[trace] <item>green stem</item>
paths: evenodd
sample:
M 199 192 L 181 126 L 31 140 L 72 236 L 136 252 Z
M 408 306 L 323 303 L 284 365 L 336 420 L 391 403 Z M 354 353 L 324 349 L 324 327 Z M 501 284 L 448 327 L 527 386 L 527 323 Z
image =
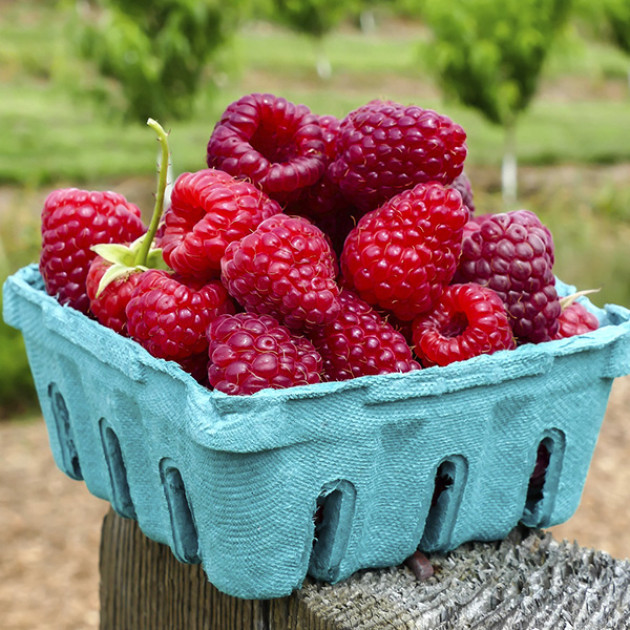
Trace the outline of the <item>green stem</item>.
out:
M 138 265 L 146 266 L 148 255 L 154 238 L 159 226 L 160 221 L 163 211 L 168 169 L 169 156 L 168 135 L 159 123 L 150 117 L 147 121 L 147 125 L 156 131 L 161 147 L 162 155 L 158 173 L 158 182 L 154 209 L 148 230 L 144 237 L 140 248 L 136 256 L 135 264 Z

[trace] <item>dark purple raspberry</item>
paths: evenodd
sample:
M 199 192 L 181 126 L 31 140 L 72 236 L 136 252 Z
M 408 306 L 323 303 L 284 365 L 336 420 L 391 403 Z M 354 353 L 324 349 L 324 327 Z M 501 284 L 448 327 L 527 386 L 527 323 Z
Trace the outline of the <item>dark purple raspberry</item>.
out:
M 417 106 L 404 106 L 395 102 L 375 100 L 353 111 L 344 118 L 341 124 L 336 146 L 337 157 L 329 168 L 330 176 L 338 185 L 349 202 L 364 212 L 374 209 L 398 193 L 423 182 L 436 181 L 445 185 L 449 184 L 461 173 L 467 152 L 465 130 L 445 116 Z
M 160 241 L 166 263 L 174 270 L 184 274 L 202 278 L 218 277 L 220 270 L 220 262 L 228 244 L 250 233 L 265 219 L 281 211 L 281 206 L 252 184 L 239 180 L 219 169 L 203 169 L 193 173 L 184 173 L 178 177 L 173 187 L 170 207 L 165 216 L 165 225 Z
M 349 290 L 342 290 L 339 297 L 341 312 L 335 321 L 312 332 L 309 337 L 324 360 L 324 380 L 331 381 L 344 380 L 361 376 L 399 372 L 408 372 L 420 368 L 419 364 L 413 359 L 411 350 L 402 334 L 397 331 L 369 305 Z
M 458 190 L 461 194 L 463 203 L 467 208 L 471 217 L 475 211 L 475 207 L 471 182 L 465 172 L 463 170 L 453 181 L 450 186 Z
M 265 220 L 250 234 L 238 241 L 230 243 L 221 262 L 222 279 L 229 292 L 247 311 L 272 315 L 291 330 L 299 331 L 327 324 L 336 318 L 339 312 L 339 288 L 335 281 L 337 268 L 335 256 L 327 239 L 320 229 L 304 218 L 278 214 Z
M 492 354 L 499 350 L 510 350 L 516 347 L 506 310 L 501 298 L 492 290 L 474 283 L 451 285 L 445 289 L 439 301 L 432 311 L 415 319 L 413 323 L 413 339 L 415 352 L 425 367 L 437 365 L 444 366 L 456 361 L 461 361 L 483 354 Z
M 214 128 L 207 146 L 207 165 L 227 172 L 235 177 L 250 181 L 267 193 L 271 198 L 283 203 L 296 199 L 304 188 L 311 186 L 322 176 L 326 166 L 325 147 L 322 130 L 317 117 L 304 105 L 296 105 L 283 98 L 268 94 L 253 93 L 229 105 Z
M 469 222 L 465 228 L 460 261 L 454 281 L 459 283 L 474 282 L 488 287 L 497 292 L 502 299 L 510 316 L 512 328 L 518 343 L 537 343 L 552 340 L 558 329 L 558 320 L 561 308 L 555 285 L 553 270 L 554 254 L 553 240 L 550 232 L 532 211 L 518 210 L 492 215 L 484 215 Z
M 214 320 L 208 328 L 209 352 L 208 380 L 211 386 L 229 395 L 249 395 L 266 388 L 277 389 L 320 382 L 322 360 L 312 344 L 305 338 L 292 335 L 290 331 L 271 316 L 248 313 L 241 313 L 234 315 L 223 315 Z
M 371 305 L 392 313 L 401 320 L 406 321 L 431 309 L 453 277 L 461 249 L 463 228 L 469 213 L 463 207 L 460 192 L 436 183 L 418 185 L 397 195 L 378 208 L 364 215 L 346 239 L 340 262 L 345 287 L 355 290 L 359 296 Z

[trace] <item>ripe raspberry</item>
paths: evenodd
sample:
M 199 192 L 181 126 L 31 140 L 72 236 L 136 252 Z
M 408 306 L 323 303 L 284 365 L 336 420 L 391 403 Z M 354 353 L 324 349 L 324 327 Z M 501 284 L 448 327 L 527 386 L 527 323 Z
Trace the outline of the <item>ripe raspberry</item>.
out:
M 461 257 L 454 282 L 475 282 L 493 289 L 502 299 L 510 316 L 514 334 L 519 343 L 548 341 L 556 334 L 561 307 L 555 287 L 555 278 L 552 270 L 554 258 L 553 240 L 551 234 L 534 213 L 526 210 L 519 210 L 476 218 L 467 225 L 464 234 Z
M 97 296 L 100 281 L 111 264 L 100 256 L 96 256 L 90 264 L 86 280 L 86 289 L 90 304 L 90 310 L 100 323 L 123 335 L 127 334 L 127 325 L 126 307 L 134 290 L 141 278 L 142 272 L 136 271 L 130 273 L 113 281 Z
M 143 273 L 126 307 L 128 334 L 156 357 L 180 362 L 184 365 L 191 356 L 206 352 L 208 345 L 206 330 L 211 321 L 222 314 L 234 312 L 234 307 L 223 285 L 217 280 L 204 281 L 172 275 L 165 271 L 152 269 Z
M 46 198 L 41 216 L 42 249 L 40 256 L 39 267 L 48 293 L 56 297 L 61 304 L 70 306 L 86 314 L 89 310 L 89 299 L 86 292 L 86 279 L 90 263 L 96 255 L 90 248 L 97 243 L 116 243 L 133 241 L 144 233 L 140 210 L 121 195 L 114 192 L 85 191 L 74 188 L 53 190 Z
M 208 381 L 215 389 L 231 395 L 248 395 L 265 388 L 277 389 L 320 382 L 321 358 L 313 346 L 307 339 L 293 336 L 287 328 L 278 323 L 276 319 L 268 315 L 258 315 L 250 313 L 241 313 L 234 315 L 221 315 L 208 326 L 209 353 Z
M 254 232 L 238 241 L 230 243 L 222 260 L 222 279 L 229 292 L 247 311 L 271 315 L 292 330 L 301 330 L 326 324 L 335 319 L 339 313 L 338 288 L 335 282 L 336 266 L 334 255 L 324 234 L 305 218 L 277 214 L 262 222 Z
M 346 288 L 354 289 L 367 303 L 391 312 L 400 320 L 408 320 L 431 309 L 454 274 L 461 248 L 462 233 L 468 214 L 463 207 L 459 192 L 435 183 L 417 185 L 413 188 L 400 193 L 378 208 L 363 216 L 347 237 L 341 257 L 341 269 Z
M 436 181 L 445 185 L 449 184 L 461 173 L 467 150 L 465 142 L 466 135 L 463 129 L 448 118 L 431 110 L 425 110 L 417 106 L 404 106 L 395 102 L 374 100 L 351 112 L 342 120 L 336 147 L 337 157 L 329 168 L 330 175 L 350 202 L 364 212 L 374 209 L 398 193 L 423 182 Z
M 491 354 L 498 350 L 508 350 L 516 347 L 506 310 L 500 297 L 492 290 L 473 283 L 451 285 L 445 289 L 439 301 L 431 312 L 415 319 L 413 325 L 413 335 L 414 349 L 423 366 L 427 367 L 435 365 L 443 366 L 456 361 L 462 361 L 481 354 Z
M 312 332 L 309 337 L 324 360 L 324 380 L 331 381 L 344 380 L 361 376 L 397 372 L 408 372 L 420 368 L 419 364 L 413 359 L 411 350 L 402 334 L 397 331 L 363 300 L 350 291 L 342 290 L 339 297 L 341 312 L 335 321 Z
M 207 164 L 225 171 L 236 177 L 251 181 L 273 198 L 283 203 L 295 199 L 303 188 L 313 185 L 323 174 L 325 167 L 325 147 L 321 127 L 316 116 L 305 105 L 296 105 L 282 98 L 269 94 L 254 93 L 243 97 L 229 106 L 213 130 L 207 146 Z
M 179 176 L 173 187 L 171 195 L 171 205 L 165 217 L 165 228 L 160 242 L 166 263 L 174 270 L 183 274 L 204 278 L 218 277 L 220 270 L 220 261 L 228 244 L 253 231 L 261 221 L 282 211 L 279 204 L 248 182 L 241 181 L 222 171 L 214 169 L 204 169 L 194 173 L 185 173 Z
M 475 211 L 475 207 L 471 182 L 465 172 L 463 170 L 449 185 L 459 191 L 462 197 L 462 201 L 468 210 L 471 217 Z
M 587 310 L 585 306 L 578 302 L 573 302 L 563 310 L 558 318 L 558 330 L 552 339 L 561 339 L 597 330 L 599 326 L 599 320 L 594 314 Z

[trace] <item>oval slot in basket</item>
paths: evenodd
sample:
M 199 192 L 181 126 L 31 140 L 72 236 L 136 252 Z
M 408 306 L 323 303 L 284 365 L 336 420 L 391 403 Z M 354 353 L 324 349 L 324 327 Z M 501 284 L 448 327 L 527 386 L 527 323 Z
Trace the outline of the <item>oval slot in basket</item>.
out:
M 199 554 L 198 534 L 190 504 L 188 500 L 183 479 L 179 470 L 171 459 L 165 458 L 160 461 L 160 474 L 165 494 L 169 512 L 173 537 L 173 552 L 180 561 L 185 563 L 196 564 L 201 561 Z
M 449 547 L 467 479 L 468 465 L 466 458 L 461 455 L 451 455 L 440 463 L 437 468 L 429 512 L 425 522 L 424 532 L 418 548 L 429 551 L 444 549 Z
M 310 559 L 309 573 L 317 578 L 332 582 L 336 580 L 339 574 L 339 568 L 346 552 L 350 536 L 355 511 L 356 497 L 356 490 L 353 484 L 346 480 L 338 480 L 323 486 L 317 501 L 317 505 L 313 519 L 315 524 L 313 546 Z
M 108 424 L 105 418 L 101 418 L 99 424 L 101 439 L 107 467 L 109 473 L 111 488 L 111 503 L 114 510 L 120 515 L 126 518 L 136 519 L 136 514 L 129 487 L 126 468 L 119 440 L 115 432 Z
M 62 460 L 60 463 L 62 470 L 70 477 L 76 480 L 83 480 L 81 468 L 72 428 L 70 421 L 70 415 L 66 404 L 65 399 L 56 383 L 51 382 L 48 387 L 48 394 L 57 435 Z

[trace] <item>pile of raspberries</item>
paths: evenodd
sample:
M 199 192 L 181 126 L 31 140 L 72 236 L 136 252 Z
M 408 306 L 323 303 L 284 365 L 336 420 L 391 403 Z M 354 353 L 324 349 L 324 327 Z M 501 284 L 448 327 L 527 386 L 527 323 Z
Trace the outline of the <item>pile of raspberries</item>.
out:
M 553 236 L 532 211 L 523 210 L 476 215 L 470 183 L 463 170 L 467 150 L 465 130 L 445 116 L 417 106 L 374 100 L 350 112 L 344 119 L 320 115 L 275 95 L 254 93 L 229 105 L 210 134 L 204 168 L 177 177 L 153 245 L 161 248 L 161 266 L 124 272 L 99 291 L 99 284 L 111 265 L 92 248 L 103 243 L 129 244 L 147 233 L 138 208 L 115 192 L 94 192 L 70 188 L 52 191 L 42 210 L 42 245 L 40 268 L 48 294 L 144 346 L 155 357 L 175 361 L 203 385 L 234 395 L 248 395 L 265 388 L 280 388 L 438 366 L 531 343 L 545 342 L 595 330 L 599 321 L 578 301 L 563 305 L 555 289 Z

